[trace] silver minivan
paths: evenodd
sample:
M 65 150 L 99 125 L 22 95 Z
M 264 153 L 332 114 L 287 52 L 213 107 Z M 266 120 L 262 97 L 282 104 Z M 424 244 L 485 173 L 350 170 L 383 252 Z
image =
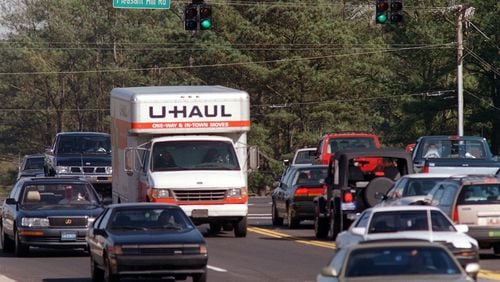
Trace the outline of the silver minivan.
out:
M 425 202 L 438 207 L 444 211 L 456 224 L 464 224 L 469 226 L 469 235 L 479 241 L 480 248 L 493 248 L 494 253 L 500 255 L 500 178 L 489 175 L 470 175 L 468 176 L 453 176 L 435 186 L 426 197 Z

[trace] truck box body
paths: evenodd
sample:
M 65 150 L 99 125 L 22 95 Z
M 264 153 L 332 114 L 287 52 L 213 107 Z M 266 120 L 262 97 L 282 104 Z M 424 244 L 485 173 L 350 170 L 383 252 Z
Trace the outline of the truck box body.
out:
M 114 88 L 111 93 L 112 140 L 113 154 L 113 202 L 129 202 L 146 201 L 174 203 L 180 205 L 195 223 L 208 223 L 221 226 L 227 223 L 245 225 L 244 230 L 246 235 L 246 219 L 248 211 L 247 176 L 247 133 L 250 129 L 249 96 L 244 91 L 218 86 L 159 86 L 150 87 Z M 166 153 L 173 159 L 175 166 L 165 166 L 163 157 Z M 218 158 L 209 162 L 204 158 L 212 151 L 217 152 Z M 136 158 L 126 157 L 129 150 L 134 150 Z M 124 168 L 134 166 L 133 172 Z

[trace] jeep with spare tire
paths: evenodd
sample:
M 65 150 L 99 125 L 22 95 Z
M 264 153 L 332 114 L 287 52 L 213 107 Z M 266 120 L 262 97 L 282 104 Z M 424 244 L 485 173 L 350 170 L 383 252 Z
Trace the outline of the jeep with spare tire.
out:
M 327 188 L 325 194 L 314 199 L 315 205 L 314 230 L 317 238 L 330 238 L 334 240 L 339 232 L 348 228 L 357 215 L 364 210 L 377 204 L 382 195 L 385 195 L 399 177 L 403 175 L 414 173 L 411 154 L 402 149 L 390 148 L 366 148 L 366 149 L 338 151 L 329 161 L 328 174 L 325 180 Z M 362 164 L 358 162 L 366 158 L 375 158 L 380 159 L 380 163 L 371 171 L 361 170 Z

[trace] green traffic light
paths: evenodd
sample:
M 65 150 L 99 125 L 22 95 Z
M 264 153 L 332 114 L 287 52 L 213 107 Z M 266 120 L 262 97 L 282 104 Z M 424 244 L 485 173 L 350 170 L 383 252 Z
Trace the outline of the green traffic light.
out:
M 201 29 L 206 30 L 210 29 L 212 27 L 212 23 L 210 19 L 205 19 L 201 21 L 200 24 Z
M 377 15 L 377 22 L 380 23 L 386 23 L 388 18 L 386 17 L 388 16 L 384 13 Z

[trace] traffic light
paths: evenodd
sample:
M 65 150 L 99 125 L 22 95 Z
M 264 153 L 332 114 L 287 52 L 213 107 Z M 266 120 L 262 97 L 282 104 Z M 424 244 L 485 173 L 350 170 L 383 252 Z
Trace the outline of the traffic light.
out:
M 199 23 L 200 25 L 200 30 L 209 30 L 211 29 L 213 25 L 212 16 L 212 10 L 211 6 L 206 4 L 203 4 L 199 6 L 200 21 Z
M 197 30 L 198 28 L 198 5 L 194 4 L 189 4 L 185 6 L 184 12 L 185 26 L 185 30 Z
M 388 14 L 389 12 L 389 4 L 388 0 L 376 0 L 376 12 L 375 19 L 377 24 L 386 24 L 389 18 Z
M 403 16 L 402 12 L 403 6 L 402 0 L 391 0 L 390 9 L 390 19 L 391 23 L 398 23 L 403 21 Z

